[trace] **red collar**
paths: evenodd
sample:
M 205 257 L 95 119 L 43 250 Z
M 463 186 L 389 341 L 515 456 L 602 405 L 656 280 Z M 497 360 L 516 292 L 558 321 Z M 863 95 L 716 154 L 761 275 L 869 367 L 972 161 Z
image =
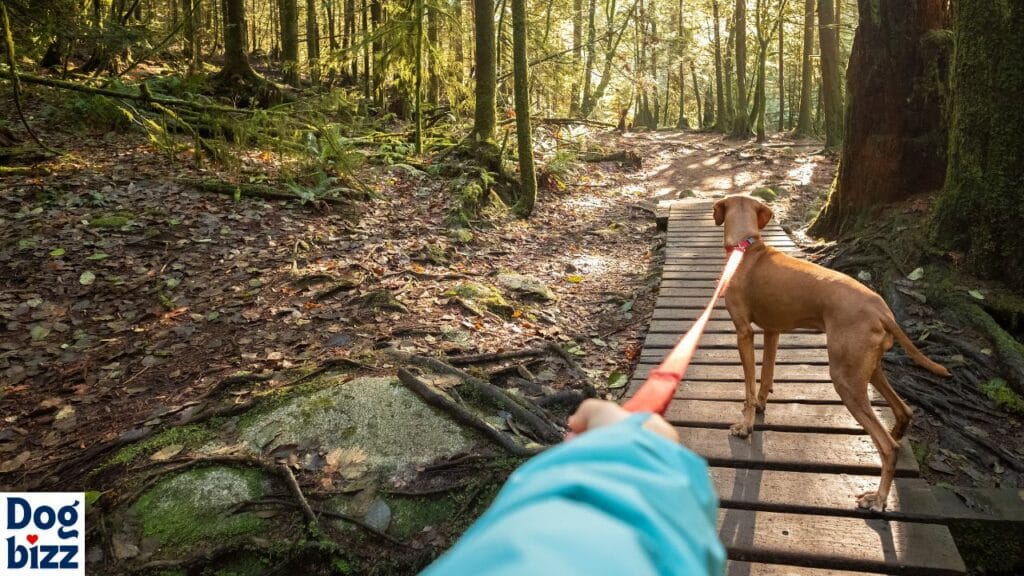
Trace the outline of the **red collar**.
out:
M 738 250 L 741 252 L 745 252 L 749 248 L 755 244 L 759 239 L 753 236 L 751 236 L 735 245 L 725 247 L 728 254 L 734 250 Z

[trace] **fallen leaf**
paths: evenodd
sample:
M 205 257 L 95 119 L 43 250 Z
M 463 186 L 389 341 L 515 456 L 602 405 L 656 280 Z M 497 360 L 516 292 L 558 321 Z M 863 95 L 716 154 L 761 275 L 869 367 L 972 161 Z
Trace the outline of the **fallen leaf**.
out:
M 606 386 L 609 389 L 616 389 L 624 387 L 628 382 L 628 377 L 623 372 L 615 371 L 608 375 Z
M 51 250 L 49 253 L 50 256 L 56 258 L 63 256 L 66 252 L 65 249 L 61 248 L 56 248 L 58 249 Z
M 984 295 L 980 292 L 976 290 L 969 290 L 968 293 L 969 295 L 978 300 L 983 300 L 985 299 Z
M 184 446 L 180 444 L 171 444 L 158 451 L 151 456 L 149 460 L 158 461 L 164 461 L 172 458 L 182 452 Z
M 571 283 L 581 283 L 584 279 L 582 275 L 576 274 L 571 274 L 566 277 L 566 280 Z
M 908 279 L 916 281 L 924 277 L 924 269 L 920 267 L 912 271 L 907 277 Z
M 97 252 L 87 257 L 86 260 L 93 261 L 100 261 L 110 257 L 108 254 L 101 252 Z
M 86 271 L 81 274 L 79 279 L 79 283 L 83 285 L 90 285 L 94 282 L 96 277 L 94 273 L 90 271 Z
M 31 451 L 24 451 L 11 460 L 0 463 L 0 473 L 8 473 L 13 472 L 21 468 L 24 463 L 31 457 Z

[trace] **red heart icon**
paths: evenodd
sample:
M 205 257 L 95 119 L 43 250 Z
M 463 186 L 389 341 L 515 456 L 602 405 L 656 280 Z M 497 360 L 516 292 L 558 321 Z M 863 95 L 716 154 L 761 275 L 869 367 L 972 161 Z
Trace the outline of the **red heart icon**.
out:
M 31 534 L 26 536 L 26 538 L 31 545 L 33 545 L 37 542 L 39 538 L 37 534 Z

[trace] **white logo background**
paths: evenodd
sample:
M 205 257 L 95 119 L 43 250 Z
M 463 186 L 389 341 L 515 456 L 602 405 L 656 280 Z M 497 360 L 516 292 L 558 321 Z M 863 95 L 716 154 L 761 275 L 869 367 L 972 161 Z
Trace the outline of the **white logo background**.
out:
M 85 576 L 85 493 L 0 493 L 0 576 Z

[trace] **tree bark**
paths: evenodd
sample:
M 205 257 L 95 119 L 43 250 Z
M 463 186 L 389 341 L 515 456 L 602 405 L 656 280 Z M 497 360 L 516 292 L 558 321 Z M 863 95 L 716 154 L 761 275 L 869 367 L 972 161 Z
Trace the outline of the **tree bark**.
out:
M 299 85 L 298 57 L 299 42 L 298 37 L 298 11 L 297 0 L 278 0 L 281 25 L 282 69 L 284 82 L 295 87 Z
M 583 91 L 581 107 L 581 117 L 586 119 L 592 111 L 592 76 L 595 62 L 596 44 L 596 0 L 590 0 L 589 4 L 587 42 L 587 52 L 583 75 Z M 611 0 L 613 4 L 615 0 Z
M 310 81 L 315 86 L 320 84 L 320 44 L 319 29 L 317 9 L 317 0 L 306 0 L 306 8 L 307 12 L 306 25 L 307 63 L 309 71 Z
M 735 62 L 737 85 L 737 99 L 731 136 L 742 138 L 749 137 L 751 133 L 746 80 L 746 0 L 736 0 L 735 7 Z
M 537 192 L 537 183 L 533 158 L 529 95 L 529 69 L 527 49 L 527 23 L 526 0 L 512 0 L 513 52 L 514 94 L 516 117 L 518 159 L 520 171 L 520 194 L 515 207 L 516 214 L 523 219 L 529 217 L 535 205 Z
M 694 93 L 697 110 L 697 119 L 696 123 L 698 128 L 703 128 L 702 120 L 705 115 L 703 110 L 706 103 L 702 102 L 701 97 L 700 89 L 695 69 L 692 65 L 690 68 L 691 74 L 691 83 Z
M 415 93 L 414 98 L 415 120 L 415 148 L 417 156 L 423 154 L 422 111 L 422 91 L 423 69 L 424 36 L 425 0 L 415 0 L 416 17 L 415 28 L 416 34 L 415 47 Z
M 784 34 L 785 22 L 783 18 L 783 13 L 780 9 L 778 29 L 778 87 L 779 113 L 777 127 L 777 132 L 783 132 L 785 128 L 785 102 L 786 98 L 785 81 L 784 40 Z
M 1024 205 L 1021 192 L 1024 181 L 1024 108 L 1019 101 L 1024 89 L 1024 9 L 1020 2 L 992 2 L 988 0 L 959 0 L 954 27 L 955 49 L 952 62 L 951 113 L 947 179 L 936 210 L 936 240 L 940 245 L 965 252 L 968 265 L 981 276 L 1004 279 L 1020 293 L 1024 282 Z
M 824 146 L 828 149 L 837 149 L 842 145 L 844 128 L 843 120 L 844 110 L 842 89 L 840 83 L 838 32 L 836 28 L 834 6 L 833 0 L 818 0 L 819 30 L 820 62 L 822 83 L 823 109 L 826 141 Z M 861 8 L 870 18 L 870 6 Z M 888 68 L 893 65 L 878 63 Z
M 489 141 L 494 139 L 496 123 L 496 59 L 494 11 L 494 0 L 473 0 L 475 29 L 475 70 L 476 71 L 474 125 L 472 133 L 478 141 Z
M 868 217 L 879 206 L 906 198 L 916 193 L 939 190 L 944 180 L 946 130 L 942 103 L 948 66 L 949 34 L 941 30 L 946 20 L 945 2 L 941 0 L 924 0 L 910 4 L 901 0 L 880 0 L 876 3 L 864 1 L 860 7 L 860 22 L 854 41 L 848 75 L 849 109 L 846 115 L 847 140 L 842 152 L 837 179 L 826 206 L 812 226 L 812 232 L 819 235 L 834 236 L 854 228 L 862 217 Z
M 814 28 L 815 0 L 805 0 L 804 9 L 803 50 L 802 54 L 799 116 L 795 132 L 797 136 L 810 136 L 813 132 L 813 127 L 811 113 L 811 104 L 813 77 L 812 70 L 812 55 L 814 43 Z
M 719 0 L 712 0 L 714 33 L 713 31 L 715 63 L 716 110 L 715 129 L 724 132 L 727 128 L 730 119 L 727 112 L 725 98 L 725 94 L 723 88 L 723 72 L 722 51 L 720 33 L 720 9 Z
M 579 114 L 580 104 L 580 79 L 582 59 L 583 4 L 582 0 L 573 0 L 572 39 L 572 57 L 571 66 L 573 77 L 572 83 L 570 87 L 570 106 L 568 115 L 571 119 L 575 117 Z M 593 49 L 592 45 L 589 50 Z
M 427 45 L 430 49 L 427 67 L 427 87 L 426 96 L 427 102 L 434 106 L 438 105 L 440 98 L 440 87 L 439 66 L 437 60 L 442 51 L 442 47 L 439 43 L 439 39 L 440 11 L 431 4 L 426 10 L 427 22 Z

